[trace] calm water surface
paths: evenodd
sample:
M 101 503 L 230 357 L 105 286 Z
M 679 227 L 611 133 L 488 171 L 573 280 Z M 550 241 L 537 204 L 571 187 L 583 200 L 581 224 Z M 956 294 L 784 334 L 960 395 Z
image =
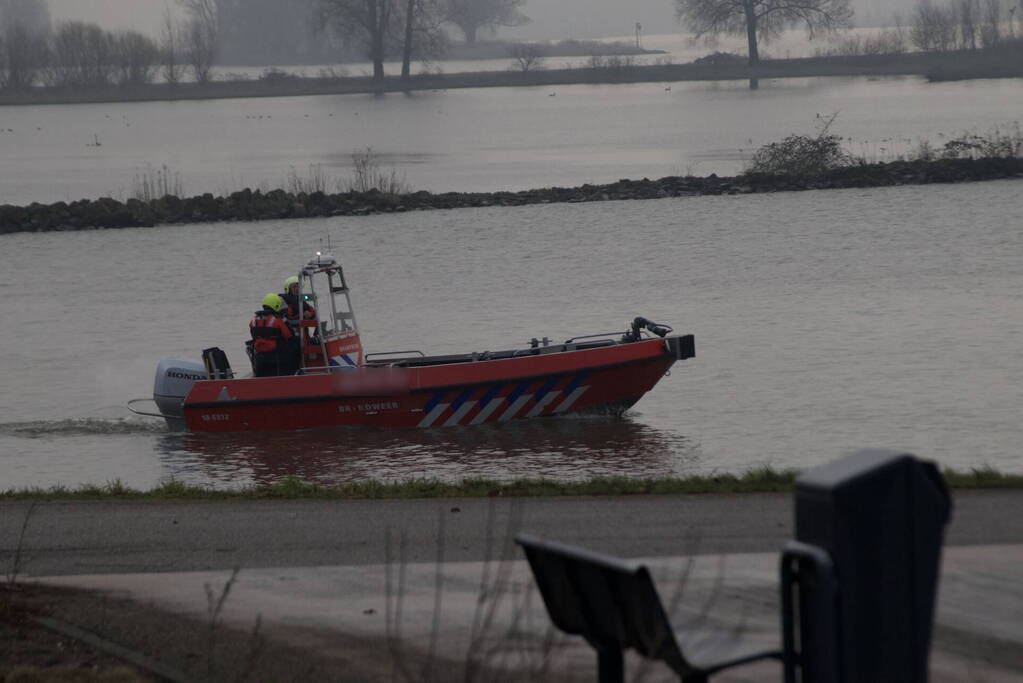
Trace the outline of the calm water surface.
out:
M 529 88 L 490 88 L 389 94 L 54 106 L 0 107 L 0 203 L 54 202 L 101 196 L 125 198 L 135 195 L 139 179 L 164 166 L 183 194 L 226 193 L 244 187 L 289 187 L 289 176 L 308 177 L 312 166 L 323 171 L 330 191 L 351 174 L 351 153 L 372 147 L 385 171 L 393 167 L 412 189 L 438 191 L 487 191 L 614 182 L 619 179 L 688 174 L 735 175 L 757 147 L 795 133 L 814 134 L 823 118 L 839 113 L 831 132 L 843 136 L 850 152 L 882 161 L 915 146 L 921 137 L 940 147 L 945 137 L 969 130 L 983 132 L 1018 121 L 1023 107 L 1023 79 L 1009 79 L 930 84 L 917 77 L 764 80 L 759 91 L 749 91 L 744 82 L 657 83 Z
M 1020 232 L 1020 180 L 974 184 L 432 212 L 347 219 L 0 236 L 0 283 L 7 291 L 32 293 L 0 329 L 0 487 L 106 482 L 114 478 L 144 488 L 170 478 L 227 487 L 292 474 L 324 482 L 377 478 L 541 475 L 569 479 L 597 474 L 658 475 L 812 465 L 859 446 L 902 448 L 958 468 L 987 464 L 1012 472 L 1023 472 L 1023 237 Z M 252 309 L 328 236 L 346 265 L 368 351 L 417 348 L 432 353 L 508 348 L 540 335 L 555 339 L 621 329 L 639 314 L 697 335 L 697 358 L 681 363 L 623 419 L 567 419 L 423 431 L 336 430 L 252 436 L 174 435 L 157 422 L 127 415 L 126 400 L 150 394 L 155 363 L 163 355 L 197 356 L 205 346 L 222 346 L 237 369 L 245 366 L 243 343 Z

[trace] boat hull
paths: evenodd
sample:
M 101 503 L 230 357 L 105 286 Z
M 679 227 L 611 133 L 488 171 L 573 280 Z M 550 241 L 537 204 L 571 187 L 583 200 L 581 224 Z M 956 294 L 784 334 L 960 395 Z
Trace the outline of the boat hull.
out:
M 517 357 L 412 367 L 372 366 L 293 376 L 200 381 L 195 383 L 182 405 L 186 427 L 191 431 L 214 432 L 314 428 L 347 425 L 412 428 L 470 425 L 584 412 L 619 413 L 641 399 L 680 357 L 679 345 L 664 339 L 649 339 L 631 343 L 549 353 L 541 348 Z

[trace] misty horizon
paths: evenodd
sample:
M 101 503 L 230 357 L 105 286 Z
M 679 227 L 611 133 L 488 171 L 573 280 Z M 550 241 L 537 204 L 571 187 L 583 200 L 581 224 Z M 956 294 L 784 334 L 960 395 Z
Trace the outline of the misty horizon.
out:
M 611 0 L 526 0 L 522 12 L 531 19 L 530 23 L 517 27 L 501 27 L 493 37 L 488 33 L 481 35 L 480 40 L 498 39 L 503 40 L 552 41 L 568 39 L 590 39 L 631 36 L 638 22 L 646 35 L 685 33 L 684 28 L 675 20 L 673 0 L 640 0 L 627 4 Z M 154 37 L 159 35 L 165 10 L 169 9 L 175 17 L 184 18 L 185 14 L 176 2 L 168 0 L 47 0 L 53 22 L 72 21 L 92 22 L 109 29 L 132 29 Z M 854 11 L 853 22 L 854 26 L 877 26 L 890 24 L 896 12 L 907 18 L 915 4 L 914 0 L 851 0 Z

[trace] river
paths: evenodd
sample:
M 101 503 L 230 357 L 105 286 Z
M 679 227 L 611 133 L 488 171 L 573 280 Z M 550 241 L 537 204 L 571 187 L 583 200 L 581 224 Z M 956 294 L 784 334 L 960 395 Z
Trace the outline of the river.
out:
M 171 189 L 185 194 L 226 193 L 245 187 L 272 189 L 320 176 L 328 192 L 352 177 L 352 154 L 371 148 L 383 172 L 393 171 L 414 191 L 494 191 L 613 182 L 625 178 L 739 173 L 756 148 L 794 133 L 814 135 L 832 115 L 838 114 L 829 132 L 842 136 L 846 149 L 871 161 L 883 161 L 916 148 L 922 139 L 939 148 L 949 137 L 969 131 L 1015 130 L 1023 102 L 1023 79 L 997 79 L 932 84 L 919 77 L 866 78 L 763 79 L 759 90 L 751 92 L 743 81 L 473 89 L 386 94 L 163 102 L 0 107 L 0 204 L 65 201 L 106 196 L 123 199 L 138 195 L 142 184 L 165 170 Z
M 292 475 L 325 483 L 369 478 L 548 476 L 567 480 L 599 474 L 645 476 L 741 471 L 754 466 L 806 467 L 859 447 L 900 448 L 960 469 L 985 465 L 1023 473 L 1023 238 L 1019 229 L 1021 180 L 986 183 L 420 212 L 386 216 L 0 236 L 0 282 L 8 296 L 9 321 L 0 327 L 0 488 L 121 482 L 143 488 L 171 479 L 225 488 Z M 347 269 L 367 351 L 419 348 L 429 354 L 507 348 L 547 335 L 553 339 L 623 329 L 633 316 L 643 315 L 697 336 L 697 358 L 682 362 L 622 419 L 552 419 L 491 426 L 404 431 L 355 429 L 235 436 L 169 434 L 160 422 L 128 415 L 125 401 L 150 394 L 156 362 L 163 355 L 198 356 L 201 349 L 217 344 L 241 370 L 248 320 L 259 301 L 329 239 Z

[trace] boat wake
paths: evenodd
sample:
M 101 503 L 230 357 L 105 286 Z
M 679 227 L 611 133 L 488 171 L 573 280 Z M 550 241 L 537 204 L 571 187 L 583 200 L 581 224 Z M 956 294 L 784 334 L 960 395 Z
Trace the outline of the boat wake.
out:
M 153 434 L 167 432 L 166 426 L 162 422 L 127 419 L 79 418 L 61 420 L 0 423 L 0 435 L 25 438 L 38 438 L 56 436 L 108 435 Z

